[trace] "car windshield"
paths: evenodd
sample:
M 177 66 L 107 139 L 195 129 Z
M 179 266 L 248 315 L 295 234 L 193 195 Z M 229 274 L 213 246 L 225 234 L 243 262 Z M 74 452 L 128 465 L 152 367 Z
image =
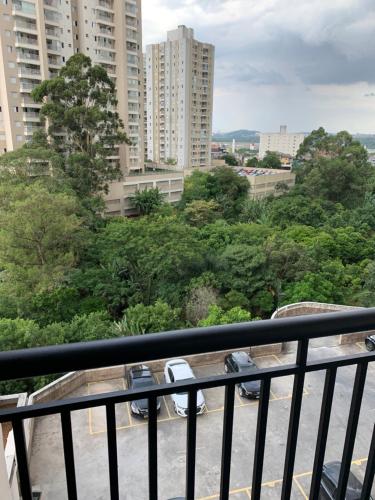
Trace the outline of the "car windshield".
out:
M 240 363 L 239 365 L 239 369 L 240 371 L 244 371 L 254 369 L 256 368 L 255 364 L 250 361 L 246 363 Z
M 152 385 L 155 383 L 152 377 L 139 377 L 141 378 L 137 378 L 133 379 L 133 387 L 137 387 L 138 388 L 140 387 L 144 387 Z
M 177 380 L 177 382 L 182 382 L 182 381 L 186 382 L 190 380 L 194 380 L 194 378 L 192 377 L 188 377 L 190 378 L 182 379 Z M 179 392 L 176 394 L 182 395 L 186 395 L 189 393 L 186 391 L 182 391 L 184 392 Z

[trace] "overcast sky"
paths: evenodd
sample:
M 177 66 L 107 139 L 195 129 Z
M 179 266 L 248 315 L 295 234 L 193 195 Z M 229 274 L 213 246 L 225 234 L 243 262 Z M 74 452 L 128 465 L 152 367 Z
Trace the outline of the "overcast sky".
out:
M 344 129 L 354 132 L 375 133 L 375 0 L 143 0 L 143 32 L 144 44 L 165 40 L 167 31 L 182 23 L 194 29 L 197 40 L 214 44 L 216 48 L 214 99 L 214 130 L 228 131 L 242 128 L 270 131 L 278 130 L 280 124 L 287 124 L 290 131 L 309 131 L 321 125 L 333 132 Z

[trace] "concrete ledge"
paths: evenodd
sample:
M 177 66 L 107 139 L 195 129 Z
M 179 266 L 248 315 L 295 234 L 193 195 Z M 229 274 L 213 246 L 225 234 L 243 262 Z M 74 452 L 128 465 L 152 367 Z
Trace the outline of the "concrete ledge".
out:
M 363 307 L 313 302 L 302 302 L 298 303 L 289 304 L 278 309 L 272 314 L 272 319 L 305 315 L 327 313 L 340 311 L 344 311 L 364 309 Z M 343 334 L 339 336 L 339 345 L 345 345 L 363 341 L 368 335 L 374 332 L 354 332 L 356 333 Z

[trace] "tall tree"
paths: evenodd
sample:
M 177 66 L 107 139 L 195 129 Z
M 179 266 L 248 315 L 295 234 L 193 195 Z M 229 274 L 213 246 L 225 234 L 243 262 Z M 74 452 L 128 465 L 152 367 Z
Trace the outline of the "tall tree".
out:
M 157 188 L 152 188 L 150 189 L 146 189 L 142 191 L 137 191 L 131 198 L 133 206 L 138 210 L 139 214 L 144 215 L 148 215 L 154 212 L 161 207 L 164 201 L 165 195 Z
M 77 261 L 77 253 L 81 240 L 81 219 L 76 215 L 77 207 L 77 199 L 66 193 L 51 193 L 42 183 L 12 185 L 4 182 L 0 184 L 0 267 L 4 270 L 0 282 L 0 295 L 4 293 L 9 295 L 31 297 L 37 292 L 48 289 L 63 281 L 68 271 L 74 267 Z
M 122 143 L 129 142 L 123 130 L 123 124 L 116 110 L 117 102 L 115 95 L 115 85 L 103 67 L 96 65 L 92 65 L 90 58 L 82 54 L 74 54 L 60 71 L 57 77 L 44 81 L 33 90 L 32 95 L 34 101 L 44 103 L 40 111 L 41 116 L 48 120 L 48 130 L 49 140 L 56 150 L 66 155 L 65 170 L 75 190 L 83 197 L 91 196 L 108 189 L 108 182 L 121 178 L 121 171 L 119 165 L 108 160 L 115 148 Z

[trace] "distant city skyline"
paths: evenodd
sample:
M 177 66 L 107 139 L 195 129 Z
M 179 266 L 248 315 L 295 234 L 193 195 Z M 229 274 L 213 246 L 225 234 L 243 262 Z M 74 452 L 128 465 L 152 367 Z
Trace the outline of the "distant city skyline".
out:
M 375 3 L 371 0 L 274 0 L 266 2 L 258 2 L 254 0 L 147 0 L 143 5 L 143 29 L 144 45 L 162 41 L 167 30 L 173 29 L 179 24 L 185 24 L 194 28 L 197 39 L 214 44 L 216 48 L 214 106 L 213 130 L 229 131 L 240 129 L 255 129 L 263 131 L 278 131 L 280 124 L 286 123 L 291 131 L 307 131 L 323 126 L 332 133 L 344 129 L 354 133 L 375 133 L 375 46 L 373 42 L 375 33 Z

